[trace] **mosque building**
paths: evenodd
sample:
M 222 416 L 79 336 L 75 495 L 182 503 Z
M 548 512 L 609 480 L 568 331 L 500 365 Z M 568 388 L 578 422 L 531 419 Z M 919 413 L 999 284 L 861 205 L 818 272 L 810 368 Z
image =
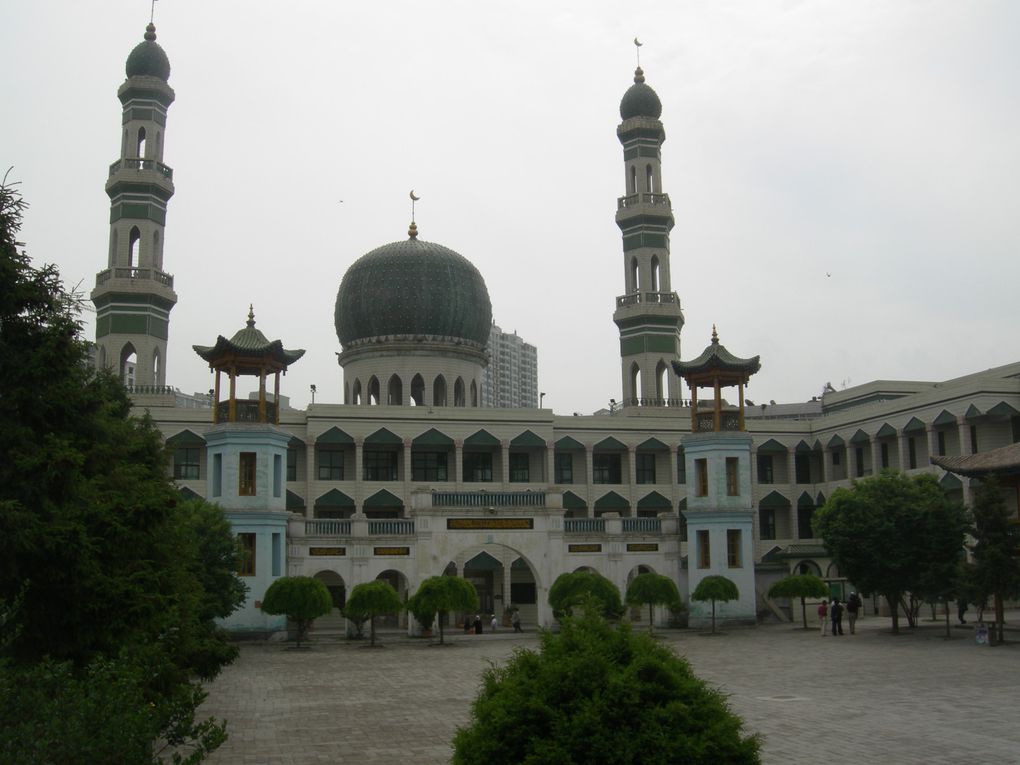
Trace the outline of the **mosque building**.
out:
M 305 353 L 266 336 L 251 310 L 243 327 L 228 337 L 186 339 L 216 375 L 209 408 L 182 405 L 165 382 L 170 313 L 177 299 L 162 248 L 167 205 L 174 192 L 172 169 L 163 162 L 163 138 L 174 93 L 168 82 L 171 66 L 151 24 L 126 61 L 126 80 L 117 92 L 124 110 L 120 158 L 110 167 L 111 231 L 107 268 L 98 274 L 92 296 L 97 312 L 97 363 L 136 375 L 130 390 L 137 409 L 149 411 L 173 453 L 173 476 L 183 493 L 221 504 L 247 552 L 242 573 L 250 585 L 249 601 L 226 625 L 236 631 L 271 632 L 284 626 L 257 608 L 268 584 L 284 574 L 316 576 L 329 587 L 338 606 L 356 584 L 383 578 L 405 597 L 426 577 L 443 574 L 465 577 L 476 586 L 485 613 L 500 614 L 517 607 L 526 626 L 553 624 L 547 597 L 551 584 L 561 573 L 590 568 L 608 577 L 622 592 L 639 572 L 654 571 L 676 580 L 693 626 L 708 619 L 707 604 L 689 602 L 689 593 L 707 574 L 723 575 L 737 583 L 740 599 L 717 607 L 721 619 L 752 623 L 764 614 L 783 618 L 783 606 L 765 597 L 770 583 L 793 571 L 821 575 L 838 594 L 847 584 L 812 530 L 812 515 L 834 489 L 886 469 L 934 473 L 952 498 L 969 501 L 971 481 L 932 464 L 932 458 L 963 458 L 1020 442 L 1020 362 L 942 382 L 870 382 L 803 404 L 752 406 L 743 390 L 762 362 L 727 351 L 715 331 L 704 350 L 680 353 L 684 314 L 671 282 L 670 233 L 675 220 L 662 173 L 663 107 L 639 66 L 620 104 L 623 183 L 617 205 L 624 281 L 613 315 L 620 339 L 621 396 L 611 409 L 588 416 L 559 415 L 538 405 L 482 406 L 492 315 L 485 279 L 467 257 L 421 236 L 413 220 L 405 238 L 378 247 L 354 261 L 341 278 L 333 315 L 343 375 L 342 404 L 313 404 L 301 411 L 281 406 L 280 376 Z M 258 396 L 250 399 L 237 388 L 243 377 L 257 382 Z M 404 614 L 391 618 L 395 625 L 416 628 Z

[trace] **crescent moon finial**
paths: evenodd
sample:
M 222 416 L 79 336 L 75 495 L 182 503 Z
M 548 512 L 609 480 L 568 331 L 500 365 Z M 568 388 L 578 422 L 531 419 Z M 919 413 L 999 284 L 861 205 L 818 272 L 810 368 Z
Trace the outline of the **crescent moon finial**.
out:
M 412 201 L 417 201 L 421 198 L 417 196 L 416 196 L 414 191 L 413 188 L 410 192 L 409 196 Z
M 639 40 L 637 36 L 634 39 L 634 45 L 638 47 L 642 47 L 642 43 Z

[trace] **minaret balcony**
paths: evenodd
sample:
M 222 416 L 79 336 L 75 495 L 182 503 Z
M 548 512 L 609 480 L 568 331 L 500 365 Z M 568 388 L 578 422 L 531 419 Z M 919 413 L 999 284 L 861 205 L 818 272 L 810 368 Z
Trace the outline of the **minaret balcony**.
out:
M 618 309 L 638 305 L 676 305 L 678 308 L 680 304 L 679 298 L 676 292 L 634 292 L 616 297 L 616 305 Z
M 126 268 L 116 267 L 99 272 L 96 277 L 96 288 L 104 285 L 112 279 L 129 281 L 138 286 L 150 281 L 173 290 L 174 276 L 155 269 L 130 267 Z
M 622 210 L 642 206 L 649 206 L 671 210 L 671 203 L 668 194 L 662 193 L 651 193 L 643 192 L 628 195 L 618 198 L 618 210 Z
M 121 169 L 130 170 L 144 170 L 155 171 L 168 180 L 172 181 L 173 177 L 173 169 L 166 165 L 155 160 L 147 159 L 122 159 L 111 164 L 109 170 L 109 176 L 112 177 Z

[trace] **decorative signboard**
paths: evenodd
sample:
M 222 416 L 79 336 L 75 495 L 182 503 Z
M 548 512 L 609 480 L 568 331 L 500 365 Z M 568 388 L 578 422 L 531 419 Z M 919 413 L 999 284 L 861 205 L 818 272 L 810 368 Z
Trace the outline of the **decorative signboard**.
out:
M 602 549 L 602 544 L 568 544 L 568 553 L 600 553 Z
M 346 556 L 346 551 L 345 547 L 309 547 L 309 556 Z
M 654 543 L 628 543 L 626 548 L 628 552 L 658 552 L 658 544 Z
M 534 526 L 534 518 L 447 518 L 447 530 L 532 530 Z
M 406 546 L 391 546 L 387 547 L 374 547 L 374 555 L 379 556 L 406 556 L 410 554 L 410 548 Z

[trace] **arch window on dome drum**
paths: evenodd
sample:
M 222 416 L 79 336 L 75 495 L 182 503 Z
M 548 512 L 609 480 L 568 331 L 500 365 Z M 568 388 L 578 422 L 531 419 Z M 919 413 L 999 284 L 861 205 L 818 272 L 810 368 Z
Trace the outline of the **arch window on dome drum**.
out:
M 356 378 L 352 388 L 352 397 L 350 403 L 357 405 L 362 404 L 362 389 L 360 379 Z
M 410 400 L 411 405 L 416 406 L 423 406 L 425 403 L 425 385 L 424 380 L 419 372 L 411 379 Z
M 374 376 L 369 379 L 366 393 L 367 397 L 366 403 L 370 405 L 379 405 L 380 401 L 380 387 L 378 379 Z
M 139 159 L 145 159 L 146 141 L 146 132 L 144 127 L 139 127 L 137 134 L 136 147 L 136 157 Z
M 447 406 L 447 389 L 445 377 L 441 374 L 436 377 L 433 386 L 433 406 Z
M 139 227 L 135 226 L 130 229 L 127 265 L 128 268 L 135 268 L 139 265 L 140 247 L 139 245 L 141 237 Z
M 388 383 L 387 398 L 387 404 L 393 406 L 398 406 L 403 404 L 403 384 L 401 378 L 396 374 L 392 374 Z
M 454 386 L 454 407 L 465 407 L 465 390 L 462 378 L 458 377 Z

